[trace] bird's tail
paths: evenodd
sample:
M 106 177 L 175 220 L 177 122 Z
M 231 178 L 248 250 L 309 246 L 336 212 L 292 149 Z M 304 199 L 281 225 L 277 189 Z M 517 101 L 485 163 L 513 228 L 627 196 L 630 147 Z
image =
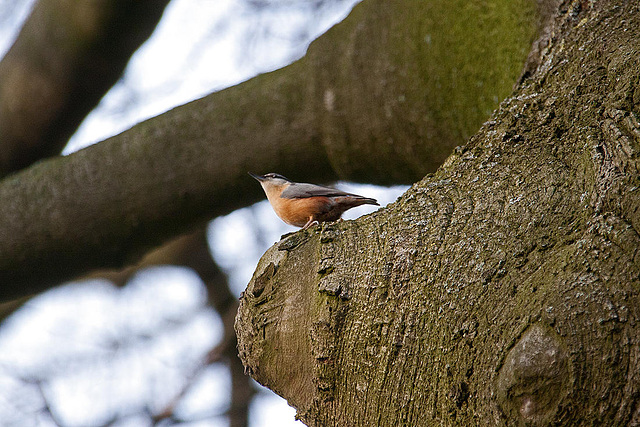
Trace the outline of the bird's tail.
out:
M 360 197 L 354 200 L 357 202 L 357 206 L 365 204 L 369 204 L 379 206 L 379 204 L 376 199 L 363 197 Z

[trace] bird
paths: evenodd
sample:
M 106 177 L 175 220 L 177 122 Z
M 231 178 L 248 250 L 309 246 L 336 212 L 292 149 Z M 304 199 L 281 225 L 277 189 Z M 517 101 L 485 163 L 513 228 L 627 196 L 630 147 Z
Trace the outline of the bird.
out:
M 249 175 L 259 181 L 274 211 L 285 223 L 306 229 L 321 222 L 337 221 L 346 210 L 365 204 L 380 206 L 376 199 L 365 197 L 331 188 L 308 183 L 296 183 L 277 173 L 268 173 L 264 175 L 257 175 L 249 172 Z

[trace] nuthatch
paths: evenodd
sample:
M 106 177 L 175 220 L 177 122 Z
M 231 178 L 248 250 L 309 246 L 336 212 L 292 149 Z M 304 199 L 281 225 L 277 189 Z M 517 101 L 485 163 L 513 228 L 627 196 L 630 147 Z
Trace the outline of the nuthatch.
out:
M 305 183 L 295 183 L 281 175 L 274 173 L 268 173 L 262 176 L 249 173 L 253 178 L 259 181 L 265 192 L 269 201 L 275 212 L 282 220 L 288 224 L 305 229 L 320 222 L 337 221 L 346 210 L 365 204 L 379 205 L 375 199 L 344 192 L 331 188 Z

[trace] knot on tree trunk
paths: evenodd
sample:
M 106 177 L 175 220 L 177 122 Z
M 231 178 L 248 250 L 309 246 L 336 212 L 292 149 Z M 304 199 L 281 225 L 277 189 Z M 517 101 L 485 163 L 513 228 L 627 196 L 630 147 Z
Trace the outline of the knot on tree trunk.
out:
M 553 419 L 563 398 L 568 392 L 571 385 L 571 371 L 567 356 L 560 339 L 554 331 L 536 324 L 530 327 L 508 353 L 499 371 L 497 388 L 498 402 L 502 410 L 508 414 L 511 419 L 519 419 L 532 425 L 545 425 Z

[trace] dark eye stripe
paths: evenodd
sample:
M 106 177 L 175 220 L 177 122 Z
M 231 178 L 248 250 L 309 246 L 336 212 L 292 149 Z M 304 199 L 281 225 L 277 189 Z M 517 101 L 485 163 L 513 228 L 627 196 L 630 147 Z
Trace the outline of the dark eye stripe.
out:
M 269 173 L 265 175 L 270 178 L 278 178 L 283 179 L 287 181 L 290 181 L 287 178 L 279 174 L 275 173 Z

